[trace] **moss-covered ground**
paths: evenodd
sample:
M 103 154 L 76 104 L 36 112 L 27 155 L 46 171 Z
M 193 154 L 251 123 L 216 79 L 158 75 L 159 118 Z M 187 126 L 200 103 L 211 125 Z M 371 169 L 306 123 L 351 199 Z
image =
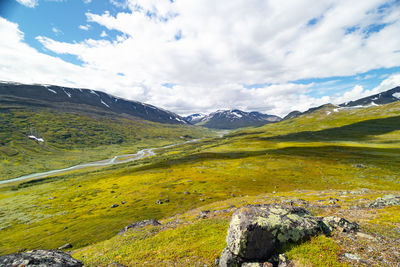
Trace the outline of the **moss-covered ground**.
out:
M 212 264 L 223 248 L 230 211 L 206 220 L 196 220 L 193 212 L 184 212 L 200 207 L 219 210 L 250 203 L 265 203 L 290 198 L 300 198 L 310 201 L 327 201 L 329 190 L 357 190 L 364 188 L 372 190 L 361 198 L 359 194 L 347 194 L 342 197 L 337 191 L 332 196 L 341 198 L 343 208 L 322 209 L 313 206 L 313 212 L 351 215 L 358 210 L 347 212 L 357 201 L 368 201 L 389 191 L 395 193 L 400 191 L 400 102 L 366 109 L 342 109 L 335 111 L 336 107 L 327 107 L 294 119 L 256 128 L 250 128 L 232 132 L 223 138 L 211 138 L 158 150 L 155 156 L 134 162 L 98 169 L 85 169 L 68 174 L 0 187 L 0 254 L 35 248 L 56 248 L 68 242 L 76 249 L 75 255 L 89 265 L 105 265 L 114 261 L 130 265 L 191 265 Z M 286 253 L 305 265 L 324 266 L 339 266 L 346 263 L 340 258 L 343 249 L 334 240 L 318 237 Z M 356 218 L 366 230 L 389 238 L 398 237 L 395 230 L 399 225 L 398 210 L 394 207 L 380 210 L 365 210 Z M 183 214 L 179 220 L 171 219 L 169 226 L 154 227 L 115 238 L 116 233 L 129 223 L 145 219 L 175 218 L 175 214 Z M 325 246 L 330 251 L 318 261 L 302 257 L 308 253 L 320 253 Z M 163 200 L 163 205 L 156 204 L 156 200 Z M 115 209 L 110 207 L 114 204 L 119 204 Z

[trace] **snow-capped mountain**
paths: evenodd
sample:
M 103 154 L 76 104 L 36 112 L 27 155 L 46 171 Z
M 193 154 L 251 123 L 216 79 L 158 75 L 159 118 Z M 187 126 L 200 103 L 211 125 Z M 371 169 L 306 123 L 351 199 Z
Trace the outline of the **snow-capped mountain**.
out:
M 151 105 L 135 101 L 132 101 L 116 97 L 100 91 L 77 88 L 72 88 L 50 85 L 41 85 L 37 84 L 31 85 L 6 82 L 0 82 L 0 103 L 19 104 L 38 107 L 48 107 L 65 110 L 88 114 L 109 115 L 115 115 L 127 117 L 138 117 L 149 121 L 174 124 L 187 124 L 183 117 L 176 114 Z
M 319 109 L 326 107 L 332 107 L 336 109 L 336 110 L 340 110 L 340 108 L 364 108 L 381 105 L 390 103 L 395 102 L 400 100 L 400 86 L 393 88 L 384 92 L 366 97 L 357 100 L 343 103 L 337 106 L 332 104 L 326 104 L 318 107 L 314 107 L 304 112 L 296 111 L 291 112 L 282 119 L 286 120 L 298 117 L 304 114 L 310 113 Z
M 344 103 L 339 105 L 339 106 L 344 107 L 358 107 L 373 106 L 385 104 L 394 102 L 400 100 L 400 86 L 394 88 L 384 92 L 363 98 L 357 100 Z
M 236 109 L 231 110 L 219 110 L 208 115 L 202 118 L 199 116 L 195 116 L 198 122 L 195 124 L 210 128 L 221 129 L 234 129 L 244 127 L 255 126 L 259 126 L 263 125 L 267 123 L 277 122 L 281 120 L 279 116 L 265 114 L 258 112 L 246 112 Z M 194 114 L 190 116 L 197 115 L 198 114 Z
M 185 117 L 183 118 L 188 122 L 192 124 L 195 124 L 201 122 L 207 115 L 200 113 L 195 113 L 197 114 L 193 114 Z

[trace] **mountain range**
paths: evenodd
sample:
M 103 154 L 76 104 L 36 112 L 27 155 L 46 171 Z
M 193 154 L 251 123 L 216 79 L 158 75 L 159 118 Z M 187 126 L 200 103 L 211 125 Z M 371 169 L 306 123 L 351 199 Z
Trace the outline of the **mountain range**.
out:
M 86 89 L 65 87 L 52 85 L 36 84 L 31 85 L 9 82 L 0 82 L 0 103 L 7 104 L 18 104 L 33 107 L 47 107 L 56 109 L 61 111 L 76 112 L 82 114 L 96 115 L 112 117 L 122 117 L 134 120 L 138 118 L 154 122 L 173 124 L 189 124 L 201 126 L 214 129 L 235 129 L 243 127 L 253 127 L 295 118 L 322 108 L 327 105 L 331 105 L 340 108 L 359 108 L 386 104 L 400 100 L 400 86 L 394 88 L 384 92 L 341 104 L 336 106 L 331 104 L 327 104 L 317 107 L 311 108 L 304 112 L 296 111 L 291 112 L 283 118 L 275 115 L 264 114 L 256 111 L 246 112 L 238 109 L 224 110 L 219 110 L 209 114 L 196 113 L 185 117 L 183 117 L 174 113 L 148 104 L 116 97 L 100 91 Z
M 184 118 L 172 112 L 164 110 L 155 106 L 135 101 L 128 100 L 113 96 L 100 91 L 86 89 L 65 87 L 50 85 L 43 85 L 37 84 L 33 85 L 5 82 L 0 82 L 0 102 L 4 104 L 6 103 L 13 104 L 21 104 L 25 106 L 48 107 L 60 110 L 74 111 L 78 113 L 124 117 L 131 119 L 136 117 L 150 121 L 163 123 L 176 124 L 187 124 Z
M 274 122 L 278 122 L 282 119 L 280 117 L 273 115 L 264 114 L 256 111 L 251 112 L 247 112 L 236 109 L 229 110 L 219 110 L 208 115 L 198 114 L 200 113 L 195 114 L 185 117 L 185 120 L 193 124 L 209 128 L 220 129 L 234 129 L 244 127 L 257 126 L 261 126 L 265 124 Z

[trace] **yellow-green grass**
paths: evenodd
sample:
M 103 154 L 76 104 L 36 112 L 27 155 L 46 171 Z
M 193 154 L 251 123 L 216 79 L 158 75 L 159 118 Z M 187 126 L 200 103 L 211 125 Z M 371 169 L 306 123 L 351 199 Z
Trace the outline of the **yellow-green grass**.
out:
M 369 188 L 375 190 L 400 190 L 399 174 L 400 148 L 398 144 L 399 134 L 396 116 L 400 109 L 400 104 L 389 104 L 386 109 L 379 107 L 361 110 L 362 116 L 352 110 L 342 110 L 327 116 L 319 111 L 290 121 L 230 133 L 226 138 L 209 139 L 159 150 L 156 156 L 136 162 L 128 163 L 93 171 L 82 170 L 76 173 L 46 179 L 17 186 L 0 188 L 0 223 L 2 227 L 0 238 L 0 254 L 35 248 L 56 248 L 68 242 L 78 248 L 112 237 L 122 228 L 131 222 L 152 218 L 161 219 L 209 203 L 229 199 L 233 195 L 252 196 L 275 191 L 279 194 L 298 189 L 316 190 Z M 329 131 L 327 136 L 319 139 L 321 133 L 313 135 L 319 137 L 300 140 L 291 140 L 290 134 L 298 134 L 300 130 L 319 131 L 330 127 L 340 127 Z M 385 131 L 360 132 L 356 132 L 377 123 Z M 154 203 L 159 199 L 164 200 L 168 198 L 170 202 L 159 205 Z M 396 118 L 377 122 L 372 120 L 381 117 Z M 340 140 L 336 140 L 335 132 L 340 133 Z M 121 204 L 116 208 L 111 208 L 111 204 Z M 303 133 L 302 137 L 311 136 Z M 122 206 L 121 201 L 127 201 Z M 363 125 L 356 124 L 363 121 Z
M 378 210 L 372 209 L 363 209 L 361 217 L 349 208 L 363 201 L 363 205 L 379 196 L 386 194 L 393 193 L 392 191 L 365 191 L 355 190 L 346 194 L 342 191 L 329 190 L 319 191 L 294 190 L 296 191 L 264 194 L 256 196 L 237 197 L 211 203 L 172 217 L 161 220 L 162 226 L 148 226 L 142 229 L 129 230 L 124 234 L 114 236 L 108 240 L 73 251 L 73 256 L 81 260 L 88 266 L 105 266 L 111 263 L 116 262 L 128 266 L 191 266 L 215 266 L 214 259 L 219 256 L 226 245 L 225 240 L 230 219 L 233 209 L 228 209 L 233 207 L 237 208 L 248 204 L 271 203 L 281 203 L 285 200 L 303 199 L 311 204 L 317 205 L 328 204 L 329 198 L 337 198 L 342 207 L 322 209 L 314 208 L 309 208 L 315 215 L 322 216 L 334 215 L 343 217 L 349 220 L 358 222 L 364 230 L 374 219 Z M 300 243 L 287 246 L 280 249 L 280 253 L 285 253 L 290 259 L 295 261 L 300 266 L 350 266 L 339 261 L 339 255 L 351 249 L 344 246 L 333 237 L 328 237 L 320 235 Z M 394 217 L 387 227 L 394 228 L 400 222 L 400 218 Z M 197 216 L 204 210 L 211 211 L 206 219 L 201 219 Z M 373 228 L 371 233 L 375 235 L 381 233 L 381 228 Z M 359 248 L 362 249 L 362 241 Z M 386 210 L 396 209 L 393 207 Z
M 147 227 L 140 231 L 130 231 L 123 235 L 116 236 L 111 239 L 82 250 L 74 254 L 74 256 L 83 260 L 87 266 L 98 266 L 110 264 L 114 262 L 118 262 L 126 266 L 205 266 L 213 266 L 215 258 L 219 256 L 225 245 L 225 235 L 229 222 L 227 219 L 210 219 L 187 224 L 162 230 L 160 226 L 154 227 Z

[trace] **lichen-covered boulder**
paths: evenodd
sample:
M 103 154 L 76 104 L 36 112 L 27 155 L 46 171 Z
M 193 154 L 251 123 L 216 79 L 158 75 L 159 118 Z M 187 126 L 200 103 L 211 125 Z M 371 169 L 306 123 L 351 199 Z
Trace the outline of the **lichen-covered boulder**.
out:
M 384 197 L 378 198 L 373 202 L 368 205 L 368 207 L 375 208 L 381 208 L 387 206 L 391 206 L 400 205 L 400 195 L 385 195 Z
M 360 226 L 356 223 L 347 221 L 346 219 L 334 216 L 330 216 L 322 219 L 323 227 L 324 232 L 328 234 L 333 231 L 333 230 L 338 229 L 342 232 L 354 232 L 358 231 L 359 227 Z
M 317 234 L 321 230 L 319 220 L 315 218 L 305 209 L 300 207 L 296 207 L 269 205 L 256 205 L 252 206 L 246 206 L 238 210 L 234 213 L 228 230 L 227 241 L 228 248 L 231 253 L 243 259 L 252 261 L 261 260 L 266 260 L 282 245 L 287 243 L 299 241 L 309 236 Z
M 82 262 L 73 258 L 68 254 L 61 251 L 53 250 L 33 250 L 31 251 L 11 254 L 0 257 L 0 266 L 27 267 L 43 267 L 47 266 L 58 267 L 79 267 L 84 266 Z

